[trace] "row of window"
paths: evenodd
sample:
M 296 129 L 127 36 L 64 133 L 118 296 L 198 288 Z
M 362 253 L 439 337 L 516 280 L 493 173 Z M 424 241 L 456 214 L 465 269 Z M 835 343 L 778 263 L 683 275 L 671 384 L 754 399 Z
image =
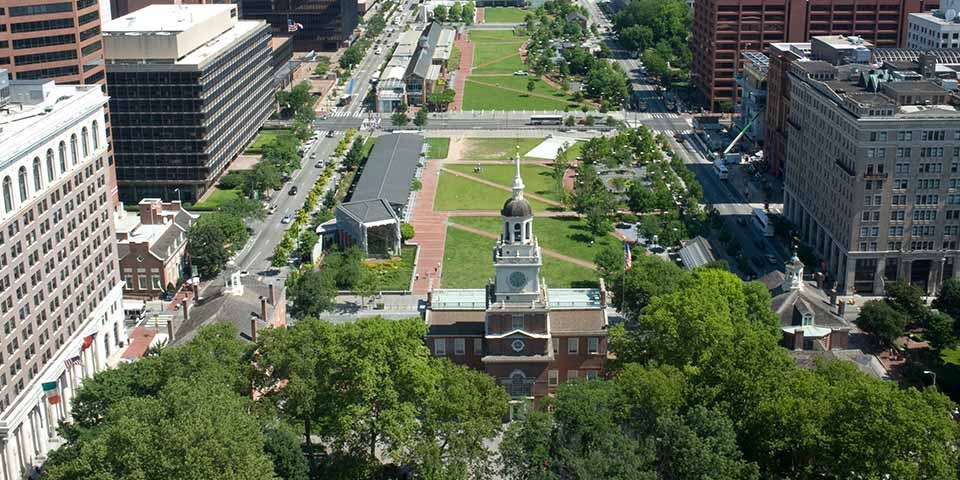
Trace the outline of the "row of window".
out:
M 141 274 L 136 276 L 137 280 L 136 286 L 134 283 L 134 276 L 125 274 L 124 277 L 125 289 L 130 290 L 162 290 L 160 275 L 151 275 L 149 284 L 148 282 L 148 276 Z
M 447 356 L 447 338 L 438 338 L 434 340 L 434 354 L 437 356 Z M 575 355 L 580 353 L 580 338 L 576 337 L 569 337 L 567 340 L 567 353 L 571 355 Z M 466 338 L 454 338 L 453 355 L 466 355 Z M 587 337 L 587 354 L 599 354 L 599 337 Z M 483 338 L 473 338 L 473 349 L 474 355 L 483 355 Z M 553 336 L 552 341 L 553 352 L 558 355 L 560 344 L 560 338 Z M 140 275 L 141 281 L 141 290 L 146 281 L 146 275 Z M 128 276 L 124 276 L 128 283 L 128 288 L 132 288 L 132 280 Z M 154 288 L 159 288 L 159 276 L 154 276 L 158 286 Z M 514 329 L 522 328 L 522 320 L 521 327 L 517 327 L 514 321 Z
M 4 213 L 9 213 L 14 209 L 17 203 L 24 203 L 28 200 L 29 181 L 26 167 L 22 166 L 18 169 L 17 180 L 17 188 L 19 195 L 19 202 L 14 202 L 13 185 L 11 177 L 7 175 L 2 181 L 2 194 Z M 38 191 L 43 187 L 43 175 L 40 157 L 34 157 L 32 164 L 32 180 L 34 193 Z M 55 168 L 54 151 L 50 147 L 45 154 L 46 182 L 54 182 L 57 172 Z M 81 128 L 80 145 L 82 149 L 82 158 L 86 159 L 91 154 L 90 143 L 90 130 L 85 126 Z M 63 175 L 67 170 L 66 158 L 67 154 L 67 149 L 65 141 L 60 141 L 58 146 L 57 161 L 59 165 L 59 173 Z M 75 166 L 79 162 L 78 141 L 76 133 L 70 135 L 70 154 L 71 166 Z M 93 121 L 91 126 L 92 132 L 93 150 L 100 148 L 100 138 L 99 125 L 97 121 Z

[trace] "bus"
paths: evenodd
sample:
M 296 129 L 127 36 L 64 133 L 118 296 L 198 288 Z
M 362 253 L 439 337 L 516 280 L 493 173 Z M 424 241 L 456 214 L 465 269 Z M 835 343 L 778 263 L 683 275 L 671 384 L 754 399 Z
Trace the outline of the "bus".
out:
M 766 212 L 761 208 L 753 208 L 752 212 L 753 212 L 752 216 L 755 224 L 765 237 L 770 237 L 774 236 L 774 228 Z
M 561 125 L 563 121 L 563 115 L 535 115 L 530 117 L 529 125 Z
M 717 160 L 713 162 L 714 170 L 720 180 L 726 180 L 729 174 L 728 169 L 722 160 Z

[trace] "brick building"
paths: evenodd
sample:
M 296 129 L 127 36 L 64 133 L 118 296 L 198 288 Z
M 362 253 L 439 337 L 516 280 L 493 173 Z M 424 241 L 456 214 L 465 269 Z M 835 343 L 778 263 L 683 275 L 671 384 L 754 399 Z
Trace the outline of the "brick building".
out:
M 764 50 L 773 42 L 803 42 L 814 36 L 833 35 L 855 35 L 878 46 L 895 47 L 905 44 L 908 14 L 924 11 L 936 7 L 937 1 L 920 0 L 761 0 L 706 0 L 694 2 L 694 24 L 691 45 L 693 53 L 692 81 L 713 109 L 718 109 L 722 103 L 736 104 L 737 88 L 734 75 L 742 70 L 741 52 L 745 50 Z
M 434 289 L 429 293 L 425 317 L 428 329 L 426 342 L 433 354 L 484 371 L 494 377 L 515 400 L 539 398 L 550 393 L 563 381 L 580 378 L 591 379 L 602 373 L 607 353 L 606 293 L 602 284 L 599 289 L 548 288 L 539 275 L 542 264 L 541 250 L 533 232 L 533 214 L 530 205 L 524 198 L 517 154 L 513 194 L 502 207 L 503 230 L 491 253 L 497 276 L 483 289 Z
M 199 217 L 183 209 L 179 201 L 163 202 L 159 199 L 146 199 L 139 201 L 139 213 L 119 211 L 117 221 L 118 252 L 121 274 L 125 284 L 124 297 L 155 299 L 162 295 L 168 285 L 178 286 L 186 275 L 185 270 L 187 259 L 187 230 Z

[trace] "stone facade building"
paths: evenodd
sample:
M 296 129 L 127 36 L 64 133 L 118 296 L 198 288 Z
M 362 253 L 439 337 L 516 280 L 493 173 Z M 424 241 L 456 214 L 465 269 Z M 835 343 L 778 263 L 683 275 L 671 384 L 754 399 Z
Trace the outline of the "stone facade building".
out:
M 0 320 L 4 330 L 0 363 L 0 480 L 22 479 L 47 456 L 59 422 L 71 419 L 71 401 L 81 380 L 117 362 L 127 340 L 123 325 L 122 294 L 107 170 L 108 144 L 105 128 L 107 99 L 100 86 L 67 86 L 48 81 L 7 81 L 0 72 L 0 124 L 0 266 Z

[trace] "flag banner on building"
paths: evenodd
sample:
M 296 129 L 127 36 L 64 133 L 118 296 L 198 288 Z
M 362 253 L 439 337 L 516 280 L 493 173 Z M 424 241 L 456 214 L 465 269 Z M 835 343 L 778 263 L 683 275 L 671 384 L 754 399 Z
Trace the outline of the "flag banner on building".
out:
M 88 336 L 84 337 L 83 342 L 81 348 L 81 352 L 85 351 L 87 349 L 91 346 L 92 346 L 96 334 L 95 333 Z
M 80 366 L 82 362 L 81 357 L 78 355 L 63 361 L 68 368 L 75 366 Z
M 55 381 L 51 382 L 46 382 L 42 384 L 45 395 L 47 399 L 50 404 L 56 404 L 60 403 L 61 399 L 58 390 L 58 383 Z
M 296 32 L 297 31 L 304 28 L 303 25 L 288 18 L 288 33 Z
M 629 242 L 625 241 L 623 243 L 624 251 L 624 255 L 625 271 L 632 269 L 632 253 L 631 248 Z

